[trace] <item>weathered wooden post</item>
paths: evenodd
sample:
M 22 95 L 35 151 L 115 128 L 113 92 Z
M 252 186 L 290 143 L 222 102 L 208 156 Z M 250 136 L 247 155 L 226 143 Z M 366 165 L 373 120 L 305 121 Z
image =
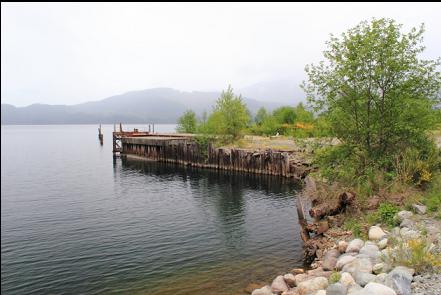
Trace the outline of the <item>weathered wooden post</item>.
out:
M 101 126 L 101 125 L 100 123 L 98 130 L 99 134 L 98 135 L 99 140 L 101 145 L 103 145 L 103 136 Z

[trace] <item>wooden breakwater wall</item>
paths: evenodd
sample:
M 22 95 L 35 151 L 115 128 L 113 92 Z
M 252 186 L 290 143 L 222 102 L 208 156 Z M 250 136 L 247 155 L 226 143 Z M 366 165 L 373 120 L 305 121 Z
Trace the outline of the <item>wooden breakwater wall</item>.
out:
M 143 137 L 126 137 L 122 139 L 122 147 L 121 156 L 134 156 L 149 160 L 187 165 L 191 166 L 233 171 L 240 171 L 250 173 L 273 175 L 298 179 L 304 178 L 308 173 L 310 169 L 309 164 L 297 159 L 289 152 L 267 150 L 263 151 L 256 151 L 237 148 L 215 148 L 210 144 L 203 145 L 198 143 L 194 138 L 182 136 L 158 136 L 152 135 Z

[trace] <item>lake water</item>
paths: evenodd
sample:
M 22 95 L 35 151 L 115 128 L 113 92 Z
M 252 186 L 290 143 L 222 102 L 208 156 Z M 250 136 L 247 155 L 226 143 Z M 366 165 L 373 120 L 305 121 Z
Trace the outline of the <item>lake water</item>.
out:
M 96 125 L 58 126 L 1 126 L 1 294 L 241 294 L 250 281 L 273 279 L 275 275 L 301 265 L 302 251 L 295 207 L 295 196 L 298 188 L 289 181 L 275 177 L 220 172 L 213 170 L 198 170 L 180 166 L 132 160 L 113 159 L 111 133 L 113 126 L 104 126 L 104 146 L 99 145 Z M 159 132 L 174 131 L 174 125 L 156 125 L 155 130 Z

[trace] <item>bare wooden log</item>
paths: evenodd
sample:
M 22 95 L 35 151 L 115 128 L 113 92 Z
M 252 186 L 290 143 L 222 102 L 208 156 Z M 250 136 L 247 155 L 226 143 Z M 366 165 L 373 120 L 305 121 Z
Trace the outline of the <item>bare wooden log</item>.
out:
M 314 218 L 321 219 L 327 216 L 330 216 L 338 214 L 344 211 L 348 206 L 352 205 L 355 200 L 355 193 L 351 192 L 345 192 L 340 194 L 337 200 L 330 201 L 328 202 L 324 202 L 311 208 L 309 211 L 310 216 Z
M 308 224 L 306 219 L 304 213 L 303 205 L 300 197 L 297 197 L 296 203 L 298 218 L 301 229 L 300 234 L 303 241 L 303 242 L 307 242 L 310 238 L 308 228 Z

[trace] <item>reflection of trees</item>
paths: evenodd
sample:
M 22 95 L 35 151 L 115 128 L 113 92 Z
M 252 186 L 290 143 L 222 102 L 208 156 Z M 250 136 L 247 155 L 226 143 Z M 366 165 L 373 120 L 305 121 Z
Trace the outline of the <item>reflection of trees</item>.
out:
M 247 199 L 257 195 L 261 198 L 268 198 L 273 199 L 290 197 L 294 195 L 295 185 L 287 179 L 276 177 L 261 175 L 229 172 L 211 169 L 200 169 L 178 165 L 121 158 L 121 178 L 128 177 L 134 173 L 146 175 L 152 178 L 148 181 L 162 181 L 166 183 L 170 181 L 182 181 L 191 191 L 192 196 L 203 220 L 208 223 L 214 225 L 218 233 L 222 235 L 222 241 L 229 250 L 234 249 L 240 253 L 247 232 L 245 224 L 246 216 Z

